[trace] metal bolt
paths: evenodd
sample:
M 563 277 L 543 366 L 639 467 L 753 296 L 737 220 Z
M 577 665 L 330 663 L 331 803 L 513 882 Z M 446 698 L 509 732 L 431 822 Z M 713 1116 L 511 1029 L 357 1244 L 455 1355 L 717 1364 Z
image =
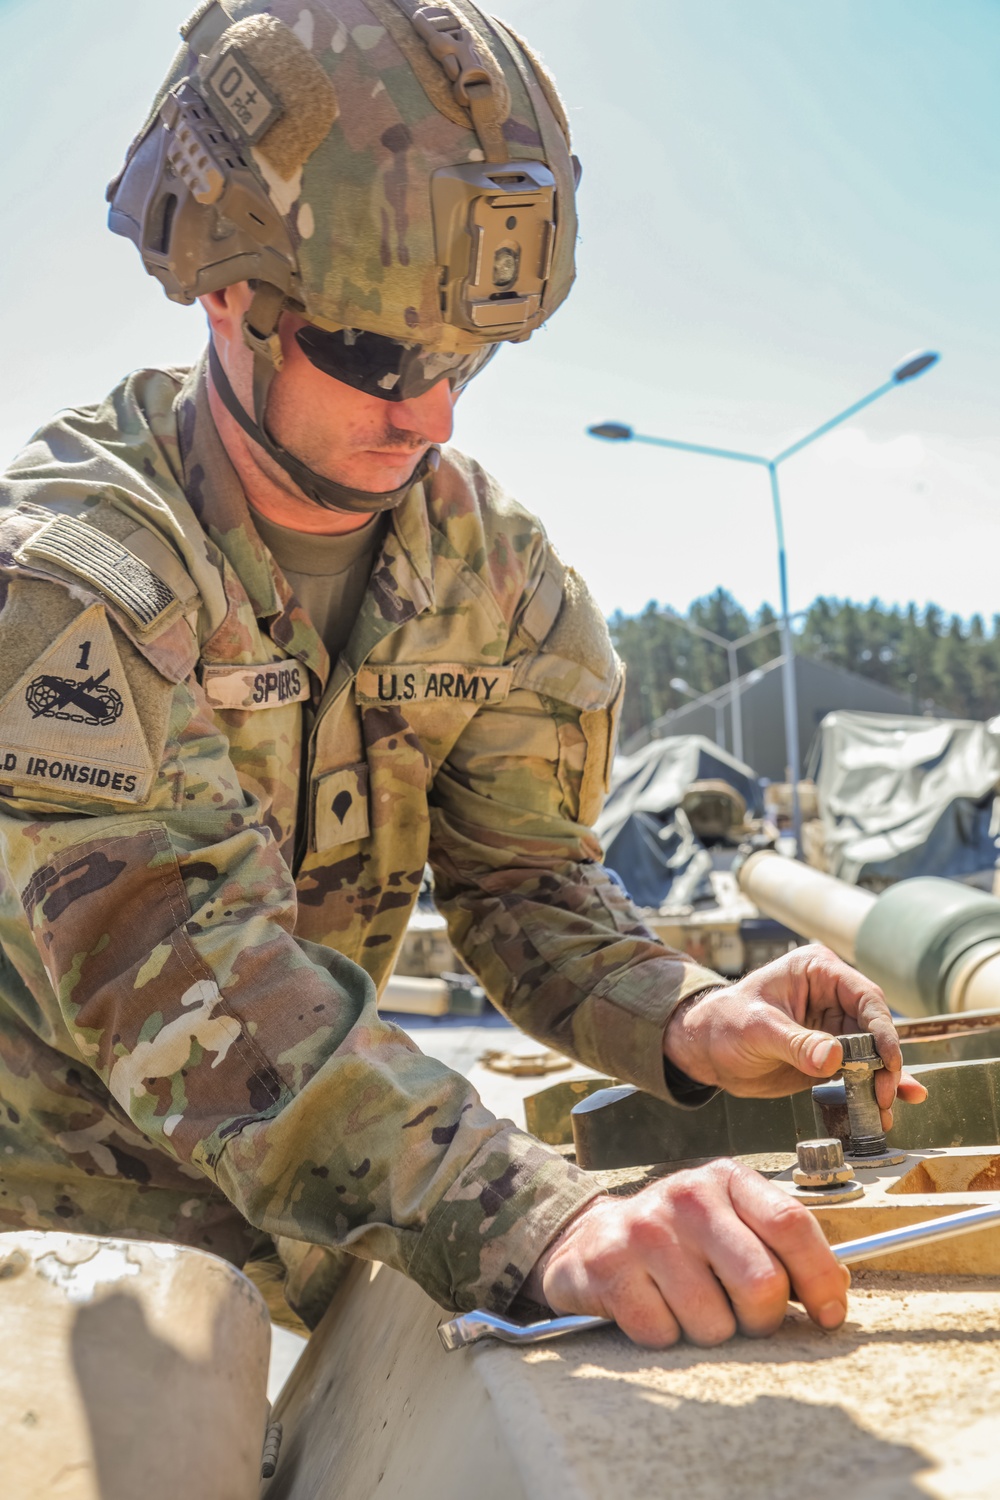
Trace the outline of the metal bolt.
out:
M 801 1200 L 812 1205 L 839 1203 L 854 1200 L 862 1195 L 863 1187 L 853 1176 L 853 1168 L 845 1162 L 841 1140 L 833 1137 L 799 1141 L 796 1149 L 798 1165 L 793 1171 L 794 1195 Z
M 835 1138 L 820 1138 L 798 1142 L 796 1150 L 798 1164 L 793 1173 L 793 1181 L 800 1187 L 823 1188 L 849 1181 L 853 1174 L 852 1167 L 846 1163 L 841 1142 Z
M 875 1092 L 874 1074 L 884 1066 L 870 1033 L 842 1036 L 840 1040 L 843 1054 L 843 1072 L 850 1131 L 848 1155 L 859 1158 L 884 1155 L 886 1151 L 886 1137 L 881 1125 L 880 1112 Z
M 858 1165 L 884 1165 L 903 1160 L 906 1154 L 889 1151 L 881 1122 L 880 1111 L 875 1090 L 875 1073 L 885 1066 L 876 1048 L 874 1037 L 869 1032 L 840 1036 L 843 1058 L 842 1072 L 849 1126 L 849 1136 L 845 1153 L 847 1160 Z
M 850 1135 L 843 1078 L 837 1077 L 831 1080 L 815 1085 L 812 1090 L 813 1110 L 817 1132 L 827 1137 L 837 1137 L 846 1149 Z
M 262 1479 L 269 1479 L 273 1477 L 276 1471 L 283 1433 L 283 1428 L 281 1422 L 276 1422 L 269 1425 L 266 1432 L 262 1457 L 261 1472 Z

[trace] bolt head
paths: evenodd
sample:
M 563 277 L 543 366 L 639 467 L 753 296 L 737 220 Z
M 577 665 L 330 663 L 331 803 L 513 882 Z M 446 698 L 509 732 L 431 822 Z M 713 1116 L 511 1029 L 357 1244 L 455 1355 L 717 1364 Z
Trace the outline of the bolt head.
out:
M 841 1045 L 844 1063 L 865 1063 L 876 1067 L 883 1066 L 872 1033 L 863 1033 L 842 1035 L 838 1039 Z
M 842 1143 L 838 1138 L 830 1137 L 798 1141 L 796 1152 L 799 1167 L 806 1171 L 820 1171 L 837 1170 L 844 1166 L 844 1155 Z
M 831 1187 L 850 1180 L 853 1175 L 852 1168 L 845 1163 L 843 1145 L 839 1139 L 831 1137 L 800 1141 L 796 1149 L 798 1165 L 793 1172 L 793 1181 L 800 1187 L 818 1188 Z

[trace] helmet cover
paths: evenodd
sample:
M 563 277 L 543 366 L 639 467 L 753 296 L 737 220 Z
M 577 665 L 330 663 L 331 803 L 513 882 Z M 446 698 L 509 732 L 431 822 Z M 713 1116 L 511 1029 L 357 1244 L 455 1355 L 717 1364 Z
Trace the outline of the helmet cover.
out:
M 357 329 L 444 354 L 469 354 L 487 344 L 528 337 L 566 297 L 574 277 L 575 175 L 565 118 L 551 79 L 525 44 L 466 0 L 431 5 L 399 0 L 206 0 L 182 29 L 183 45 L 119 176 L 109 189 L 111 227 L 137 243 L 147 267 L 173 299 L 184 302 L 242 280 L 267 283 L 310 322 L 325 330 Z

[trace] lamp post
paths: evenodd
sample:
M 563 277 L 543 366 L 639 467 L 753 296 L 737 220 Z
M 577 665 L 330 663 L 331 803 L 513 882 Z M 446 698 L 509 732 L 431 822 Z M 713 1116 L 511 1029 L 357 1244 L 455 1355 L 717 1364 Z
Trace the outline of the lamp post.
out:
M 781 464 L 900 385 L 917 377 L 937 363 L 940 357 L 937 352 L 924 351 L 911 354 L 895 368 L 887 381 L 773 457 L 636 433 L 630 425 L 614 422 L 595 424 L 587 428 L 588 435 L 610 441 L 634 441 L 664 448 L 764 467 L 768 471 L 777 541 L 781 612 L 780 621 L 783 662 L 783 702 L 787 769 L 792 791 L 793 824 L 797 850 L 801 845 L 801 821 L 798 792 L 800 765 L 794 650 L 789 614 L 787 563 L 778 469 Z
M 725 739 L 723 725 L 723 714 L 722 703 L 718 700 L 714 700 L 713 705 L 715 717 L 715 742 L 721 750 L 725 750 Z M 697 700 L 701 697 L 685 680 L 679 677 L 670 678 L 669 686 L 676 692 L 692 700 Z
M 666 609 L 662 612 L 682 627 L 727 652 L 730 692 L 730 708 L 733 737 L 733 753 L 737 759 L 743 759 L 742 740 L 742 718 L 737 681 L 738 673 L 736 650 L 739 645 L 747 642 L 745 637 L 734 643 L 701 625 L 683 618 L 671 610 Z M 721 731 L 718 709 L 716 715 L 716 741 L 720 748 L 725 749 L 724 736 Z M 673 688 L 680 679 L 672 679 L 670 684 Z
M 757 641 L 775 630 L 780 630 L 782 622 L 776 621 L 734 639 L 725 638 L 666 607 L 660 612 L 680 626 L 726 651 L 728 662 L 730 692 L 729 696 L 733 744 L 732 754 L 742 762 L 744 755 L 743 741 L 742 698 L 738 662 L 738 650 Z M 798 617 L 798 612 L 790 618 Z

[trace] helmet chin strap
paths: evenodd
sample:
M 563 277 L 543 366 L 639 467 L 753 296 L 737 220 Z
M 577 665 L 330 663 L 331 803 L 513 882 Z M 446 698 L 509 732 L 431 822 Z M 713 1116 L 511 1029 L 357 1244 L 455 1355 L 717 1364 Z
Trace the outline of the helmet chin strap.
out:
M 397 507 L 413 486 L 435 467 L 439 455 L 436 447 L 424 455 L 404 484 L 391 491 L 373 492 L 351 489 L 317 473 L 273 440 L 266 427 L 265 415 L 269 390 L 280 363 L 280 345 L 275 359 L 276 333 L 263 336 L 258 332 L 252 306 L 246 325 L 247 342 L 254 354 L 254 378 L 253 382 L 255 421 L 246 411 L 234 392 L 212 341 L 209 345 L 209 366 L 213 383 L 226 409 L 245 433 L 269 455 L 295 483 L 308 499 L 324 508 L 354 514 L 373 515 Z

